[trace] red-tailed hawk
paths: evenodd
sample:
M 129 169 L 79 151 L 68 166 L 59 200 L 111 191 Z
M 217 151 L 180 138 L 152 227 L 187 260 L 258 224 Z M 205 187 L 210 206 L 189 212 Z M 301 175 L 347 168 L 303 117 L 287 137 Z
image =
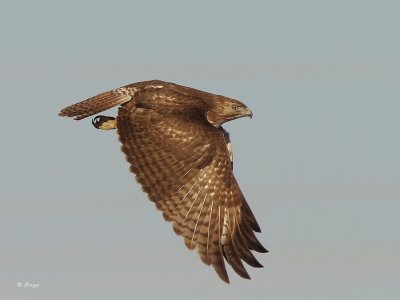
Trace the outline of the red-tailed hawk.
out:
M 267 252 L 255 236 L 254 232 L 260 232 L 260 228 L 241 191 L 233 174 L 232 152 L 228 133 L 220 126 L 225 122 L 245 116 L 252 117 L 252 112 L 240 101 L 167 82 L 155 80 L 130 84 L 98 95 L 63 109 L 58 115 L 72 117 L 79 120 L 119 105 L 117 117 L 96 116 L 91 123 L 97 128 L 107 130 L 116 128 L 127 160 L 130 164 L 130 169 L 149 197 L 163 213 L 165 220 L 173 222 L 173 231 L 183 236 L 185 244 L 189 249 L 197 249 L 201 259 L 206 265 L 212 265 L 221 279 L 229 284 L 229 280 L 224 261 L 224 258 L 242 278 L 250 278 L 241 260 L 254 267 L 263 267 L 250 251 Z

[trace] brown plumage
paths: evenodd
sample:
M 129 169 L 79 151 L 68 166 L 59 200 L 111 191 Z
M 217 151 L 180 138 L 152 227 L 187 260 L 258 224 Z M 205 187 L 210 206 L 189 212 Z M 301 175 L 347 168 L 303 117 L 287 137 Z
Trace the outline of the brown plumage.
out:
M 254 267 L 263 267 L 250 251 L 267 252 L 257 239 L 253 231 L 260 232 L 260 228 L 241 191 L 233 174 L 232 154 L 228 134 L 221 126 L 224 122 L 246 116 L 252 116 L 251 111 L 240 101 L 167 82 L 155 80 L 131 84 L 96 96 L 63 109 L 59 115 L 73 117 L 78 120 L 121 104 L 116 118 L 101 116 L 95 118 L 92 123 L 98 128 L 105 129 L 116 128 L 127 160 L 130 164 L 130 169 L 149 197 L 163 213 L 165 220 L 173 222 L 173 231 L 183 236 L 185 244 L 189 249 L 197 249 L 201 259 L 206 265 L 212 265 L 222 280 L 229 283 L 228 275 L 224 263 L 224 258 L 241 277 L 250 278 L 241 260 Z

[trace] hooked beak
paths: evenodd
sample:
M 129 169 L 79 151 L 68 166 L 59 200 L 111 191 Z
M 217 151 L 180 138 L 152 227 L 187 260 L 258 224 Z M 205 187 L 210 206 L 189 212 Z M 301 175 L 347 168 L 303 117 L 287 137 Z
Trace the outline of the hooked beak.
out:
M 249 118 L 252 119 L 253 115 L 252 111 L 248 108 L 246 106 L 245 116 L 251 117 Z

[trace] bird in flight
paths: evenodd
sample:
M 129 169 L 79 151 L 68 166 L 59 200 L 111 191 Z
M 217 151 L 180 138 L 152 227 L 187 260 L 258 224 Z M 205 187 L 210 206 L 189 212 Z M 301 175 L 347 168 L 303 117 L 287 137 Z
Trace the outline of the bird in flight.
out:
M 257 239 L 254 232 L 261 232 L 260 228 L 233 174 L 233 163 L 232 150 L 229 135 L 221 125 L 228 121 L 247 116 L 252 117 L 252 111 L 240 101 L 172 83 L 158 80 L 150 80 L 131 84 L 103 93 L 62 109 L 59 115 L 80 120 L 119 105 L 117 118 L 101 115 L 97 116 L 91 121 L 96 128 L 104 130 L 116 129 L 121 143 L 121 149 L 130 165 L 130 171 L 134 173 L 143 190 L 163 214 L 165 220 L 172 222 L 175 233 L 183 237 L 185 245 L 190 249 L 196 249 L 202 261 L 208 265 L 212 265 L 221 279 L 229 284 L 229 279 L 225 265 L 225 259 L 237 274 L 244 278 L 251 279 L 242 262 L 257 268 L 262 267 L 253 254 L 251 250 L 264 253 L 268 252 Z

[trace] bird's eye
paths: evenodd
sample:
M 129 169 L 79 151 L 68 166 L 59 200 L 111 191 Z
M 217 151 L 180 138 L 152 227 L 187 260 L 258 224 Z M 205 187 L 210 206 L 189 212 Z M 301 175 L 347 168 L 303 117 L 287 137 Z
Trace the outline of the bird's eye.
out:
M 232 108 L 233 110 L 237 110 L 239 108 L 238 105 L 232 105 Z

